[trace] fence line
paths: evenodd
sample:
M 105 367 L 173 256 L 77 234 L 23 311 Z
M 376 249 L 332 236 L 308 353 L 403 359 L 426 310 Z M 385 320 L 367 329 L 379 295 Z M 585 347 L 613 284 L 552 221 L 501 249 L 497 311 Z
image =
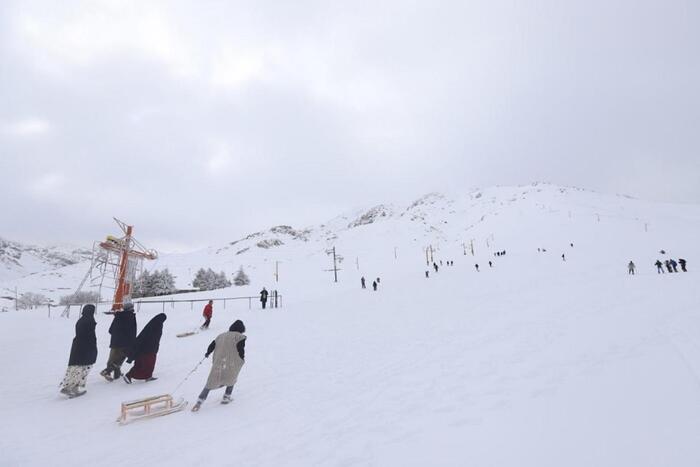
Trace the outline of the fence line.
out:
M 190 303 L 190 309 L 193 310 L 194 303 L 211 301 L 215 302 L 219 302 L 223 301 L 223 307 L 226 308 L 227 301 L 248 301 L 248 309 L 252 311 L 252 305 L 253 299 L 259 300 L 260 296 L 243 296 L 239 297 L 225 297 L 215 298 L 193 299 L 180 299 L 158 300 L 139 300 L 131 302 L 136 306 L 136 312 L 140 311 L 142 304 L 162 304 L 163 313 L 167 304 L 170 304 L 173 309 L 176 303 Z M 267 303 L 269 308 L 282 308 L 282 294 L 274 294 L 274 290 L 268 297 Z M 70 316 L 70 311 L 73 306 L 81 307 L 86 304 L 73 304 L 55 305 L 48 303 L 48 316 L 51 317 L 51 308 L 63 308 L 68 307 L 68 319 Z M 95 305 L 110 304 L 114 303 L 110 301 L 101 301 L 93 303 Z

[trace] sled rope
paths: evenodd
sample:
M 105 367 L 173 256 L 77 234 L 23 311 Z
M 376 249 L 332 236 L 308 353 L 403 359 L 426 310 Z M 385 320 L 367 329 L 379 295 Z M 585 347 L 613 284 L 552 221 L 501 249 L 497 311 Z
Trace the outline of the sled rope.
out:
M 174 395 L 177 391 L 189 378 L 198 368 L 203 362 L 206 358 L 207 357 L 203 357 L 197 364 L 186 376 L 176 387 L 172 392 Z

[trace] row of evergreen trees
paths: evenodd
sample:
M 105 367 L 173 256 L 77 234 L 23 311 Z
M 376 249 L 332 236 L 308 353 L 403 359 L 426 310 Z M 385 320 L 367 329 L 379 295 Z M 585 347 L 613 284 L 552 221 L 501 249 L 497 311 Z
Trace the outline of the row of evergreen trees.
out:
M 197 272 L 193 281 L 192 282 L 192 286 L 201 290 L 212 290 L 231 286 L 231 282 L 226 278 L 226 274 L 222 271 L 217 273 L 210 268 L 206 269 L 201 268 Z
M 152 272 L 145 270 L 135 282 L 132 294 L 134 298 L 164 295 L 171 294 L 177 291 L 175 284 L 175 278 L 166 267 L 164 271 L 155 270 Z M 192 286 L 200 290 L 211 290 L 228 287 L 232 285 L 231 281 L 227 280 L 226 274 L 222 271 L 218 273 L 209 268 L 200 268 L 197 272 L 192 282 Z M 241 267 L 234 278 L 233 285 L 240 286 L 248 285 L 250 281 L 248 277 Z
M 166 267 L 163 271 L 155 270 L 152 273 L 145 269 L 136 281 L 131 295 L 135 298 L 164 295 L 170 294 L 176 291 L 174 276 L 173 276 Z

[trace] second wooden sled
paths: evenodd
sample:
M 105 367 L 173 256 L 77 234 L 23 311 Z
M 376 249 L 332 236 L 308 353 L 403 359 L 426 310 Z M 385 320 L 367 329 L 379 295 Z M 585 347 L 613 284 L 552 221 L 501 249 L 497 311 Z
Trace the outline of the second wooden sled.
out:
M 186 408 L 188 402 L 182 399 L 175 401 L 172 396 L 168 394 L 155 396 L 121 403 L 121 415 L 116 421 L 121 425 L 148 418 L 153 418 L 166 415 L 180 411 Z

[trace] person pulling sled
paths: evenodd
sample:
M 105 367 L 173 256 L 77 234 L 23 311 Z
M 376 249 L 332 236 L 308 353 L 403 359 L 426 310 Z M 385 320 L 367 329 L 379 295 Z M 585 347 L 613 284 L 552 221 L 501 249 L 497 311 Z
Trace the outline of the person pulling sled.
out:
M 228 404 L 232 400 L 231 395 L 239 374 L 245 362 L 245 342 L 247 337 L 243 334 L 245 330 L 244 322 L 237 320 L 230 326 L 229 331 L 221 334 L 212 341 L 205 354 L 206 359 L 213 353 L 212 366 L 208 379 L 195 404 L 191 410 L 196 413 L 207 398 L 210 391 L 224 387 L 226 388 L 221 403 Z

